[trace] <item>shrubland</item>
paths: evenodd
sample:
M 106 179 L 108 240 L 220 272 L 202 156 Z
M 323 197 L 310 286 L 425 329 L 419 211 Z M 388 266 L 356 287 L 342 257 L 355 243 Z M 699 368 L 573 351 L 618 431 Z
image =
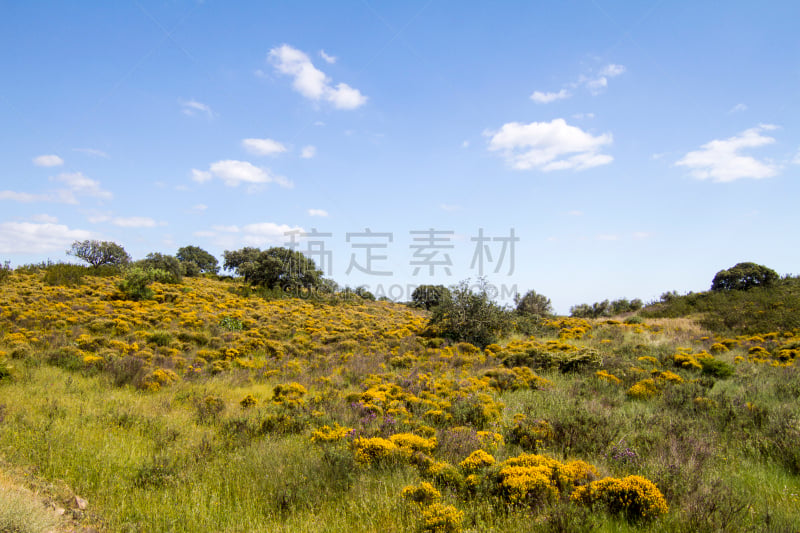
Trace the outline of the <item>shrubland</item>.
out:
M 45 503 L 65 509 L 72 521 L 104 531 L 475 531 L 795 531 L 800 494 L 800 368 L 800 326 L 779 328 L 763 319 L 760 331 L 709 329 L 692 318 L 652 308 L 633 320 L 593 319 L 511 312 L 464 286 L 433 293 L 442 302 L 425 311 L 429 295 L 421 295 L 418 307 L 333 295 L 274 298 L 280 293 L 212 277 L 147 278 L 141 299 L 129 292 L 131 271 L 167 271 L 139 263 L 122 274 L 91 267 L 48 265 L 6 271 L 0 279 L 0 469 L 34 494 L 21 512 L 39 517 Z M 535 295 L 523 309 L 548 310 L 544 299 Z M 272 256 L 256 252 L 249 264 L 273 265 Z M 769 290 L 791 291 L 778 280 Z M 76 495 L 89 503 L 76 507 Z

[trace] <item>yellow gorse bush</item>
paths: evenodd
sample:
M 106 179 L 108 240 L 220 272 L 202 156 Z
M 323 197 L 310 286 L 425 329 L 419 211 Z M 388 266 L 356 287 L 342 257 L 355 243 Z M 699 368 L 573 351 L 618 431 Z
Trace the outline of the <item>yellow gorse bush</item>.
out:
M 627 517 L 633 519 L 646 519 L 653 518 L 668 512 L 668 505 L 663 495 L 652 482 L 640 476 L 628 476 L 622 479 L 612 478 L 605 478 L 577 488 L 571 495 L 571 500 L 588 505 L 605 507 L 610 512 L 623 514 Z

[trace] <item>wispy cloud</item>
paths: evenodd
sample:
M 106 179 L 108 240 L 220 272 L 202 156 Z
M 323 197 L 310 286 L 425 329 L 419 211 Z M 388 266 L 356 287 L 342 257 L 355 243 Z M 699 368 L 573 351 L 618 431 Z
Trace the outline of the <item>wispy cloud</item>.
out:
M 63 173 L 56 176 L 51 180 L 66 184 L 71 192 L 76 194 L 88 196 L 106 200 L 112 199 L 113 195 L 111 192 L 104 190 L 100 187 L 100 182 L 87 177 L 80 172 L 73 173 Z
M 609 79 L 619 76 L 627 70 L 624 66 L 616 64 L 607 64 L 597 72 L 590 72 L 586 74 L 581 74 L 576 82 L 567 83 L 565 87 L 556 92 L 534 91 L 529 98 L 535 102 L 541 104 L 545 104 L 564 99 L 570 98 L 574 94 L 568 88 L 573 90 L 585 87 L 591 94 L 595 95 L 599 94 L 608 87 Z
M 548 103 L 559 100 L 568 98 L 572 95 L 565 89 L 561 89 L 560 91 L 556 92 L 545 92 L 535 91 L 530 97 L 534 102 L 542 104 Z
M 329 215 L 327 211 L 322 209 L 308 209 L 308 213 L 310 216 L 321 217 L 328 217 L 328 214 Z
M 306 159 L 310 159 L 315 157 L 316 153 L 316 147 L 311 145 L 310 145 L 303 147 L 301 153 L 301 158 Z
M 738 103 L 729 110 L 729 113 L 736 113 L 745 111 L 749 108 L 746 104 L 742 103 Z
M 37 166 L 44 167 L 51 167 L 60 166 L 64 164 L 63 159 L 57 155 L 51 154 L 49 155 L 41 155 L 33 158 L 33 164 Z
M 489 150 L 499 152 L 511 167 L 520 170 L 536 169 L 546 171 L 570 169 L 582 170 L 611 163 L 613 156 L 601 153 L 602 148 L 612 143 L 613 139 L 610 133 L 594 136 L 577 127 L 568 125 L 564 119 L 555 119 L 550 122 L 536 122 L 525 124 L 513 122 L 505 124 L 497 131 L 488 131 L 483 134 L 489 137 Z
M 333 64 L 337 62 L 337 57 L 328 54 L 323 50 L 319 50 L 319 54 L 322 59 L 329 64 Z
M 287 148 L 284 144 L 269 138 L 260 139 L 256 138 L 242 139 L 242 146 L 249 152 L 258 155 L 271 156 L 286 152 Z
M 73 151 L 83 153 L 90 156 L 102 158 L 110 158 L 110 155 L 103 151 L 98 149 L 88 148 L 74 148 Z
M 778 174 L 780 167 L 772 162 L 760 160 L 740 153 L 744 149 L 761 147 L 775 142 L 774 138 L 762 134 L 762 132 L 777 129 L 774 125 L 764 124 L 744 131 L 738 135 L 725 139 L 711 141 L 701 146 L 700 150 L 688 152 L 684 157 L 677 161 L 674 165 L 687 167 L 693 177 L 703 180 L 709 179 L 714 182 L 728 182 L 743 178 L 762 179 L 772 177 Z
M 215 114 L 211 108 L 207 104 L 194 100 L 178 100 L 183 114 L 192 117 L 199 115 L 204 115 L 209 118 L 213 118 Z
M 349 110 L 355 109 L 365 104 L 368 99 L 360 91 L 344 83 L 339 83 L 333 86 L 329 77 L 324 73 L 316 68 L 305 53 L 288 45 L 284 44 L 269 51 L 268 59 L 278 72 L 293 77 L 293 88 L 306 98 L 316 101 L 326 101 L 332 103 L 335 108 Z
M 153 219 L 148 217 L 116 217 L 111 220 L 112 225 L 127 228 L 153 228 L 160 224 Z

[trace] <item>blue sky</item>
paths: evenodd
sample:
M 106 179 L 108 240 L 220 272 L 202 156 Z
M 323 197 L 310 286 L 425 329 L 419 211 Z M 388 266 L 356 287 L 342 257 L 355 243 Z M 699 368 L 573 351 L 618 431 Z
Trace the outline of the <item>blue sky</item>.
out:
M 139 259 L 150 252 L 175 253 L 180 246 L 197 245 L 221 258 L 223 250 L 283 245 L 292 231 L 298 234 L 298 250 L 330 252 L 330 275 L 342 285 L 366 285 L 374 292 L 407 299 L 408 285 L 455 282 L 483 274 L 503 292 L 535 290 L 548 296 L 560 313 L 575 304 L 623 297 L 653 300 L 666 290 L 706 290 L 715 272 L 741 261 L 760 262 L 782 273 L 797 273 L 800 184 L 800 42 L 796 32 L 800 3 L 793 1 L 750 2 L 579 0 L 492 3 L 429 1 L 276 2 L 133 2 L 0 2 L 0 155 L 0 258 L 15 265 L 49 259 L 68 260 L 64 252 L 75 239 L 114 240 Z

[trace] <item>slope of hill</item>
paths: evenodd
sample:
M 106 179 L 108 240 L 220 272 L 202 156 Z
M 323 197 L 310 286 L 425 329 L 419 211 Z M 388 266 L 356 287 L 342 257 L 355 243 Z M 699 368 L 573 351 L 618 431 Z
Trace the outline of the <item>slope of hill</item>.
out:
M 17 271 L 3 280 L 0 298 L 0 466 L 25 470 L 32 479 L 64 485 L 62 504 L 73 518 L 102 531 L 639 531 L 793 531 L 800 490 L 799 368 L 800 328 L 762 335 L 716 336 L 686 318 L 647 319 L 643 323 L 557 318 L 543 322 L 538 338 L 516 336 L 486 348 L 419 336 L 428 315 L 401 305 L 357 300 L 324 303 L 297 299 L 271 300 L 236 296 L 233 282 L 189 278 L 179 285 L 154 285 L 154 301 L 134 302 L 120 299 L 115 278 L 86 276 L 82 285 L 48 286 L 45 271 Z M 84 509 L 74 508 L 76 493 L 88 501 Z

